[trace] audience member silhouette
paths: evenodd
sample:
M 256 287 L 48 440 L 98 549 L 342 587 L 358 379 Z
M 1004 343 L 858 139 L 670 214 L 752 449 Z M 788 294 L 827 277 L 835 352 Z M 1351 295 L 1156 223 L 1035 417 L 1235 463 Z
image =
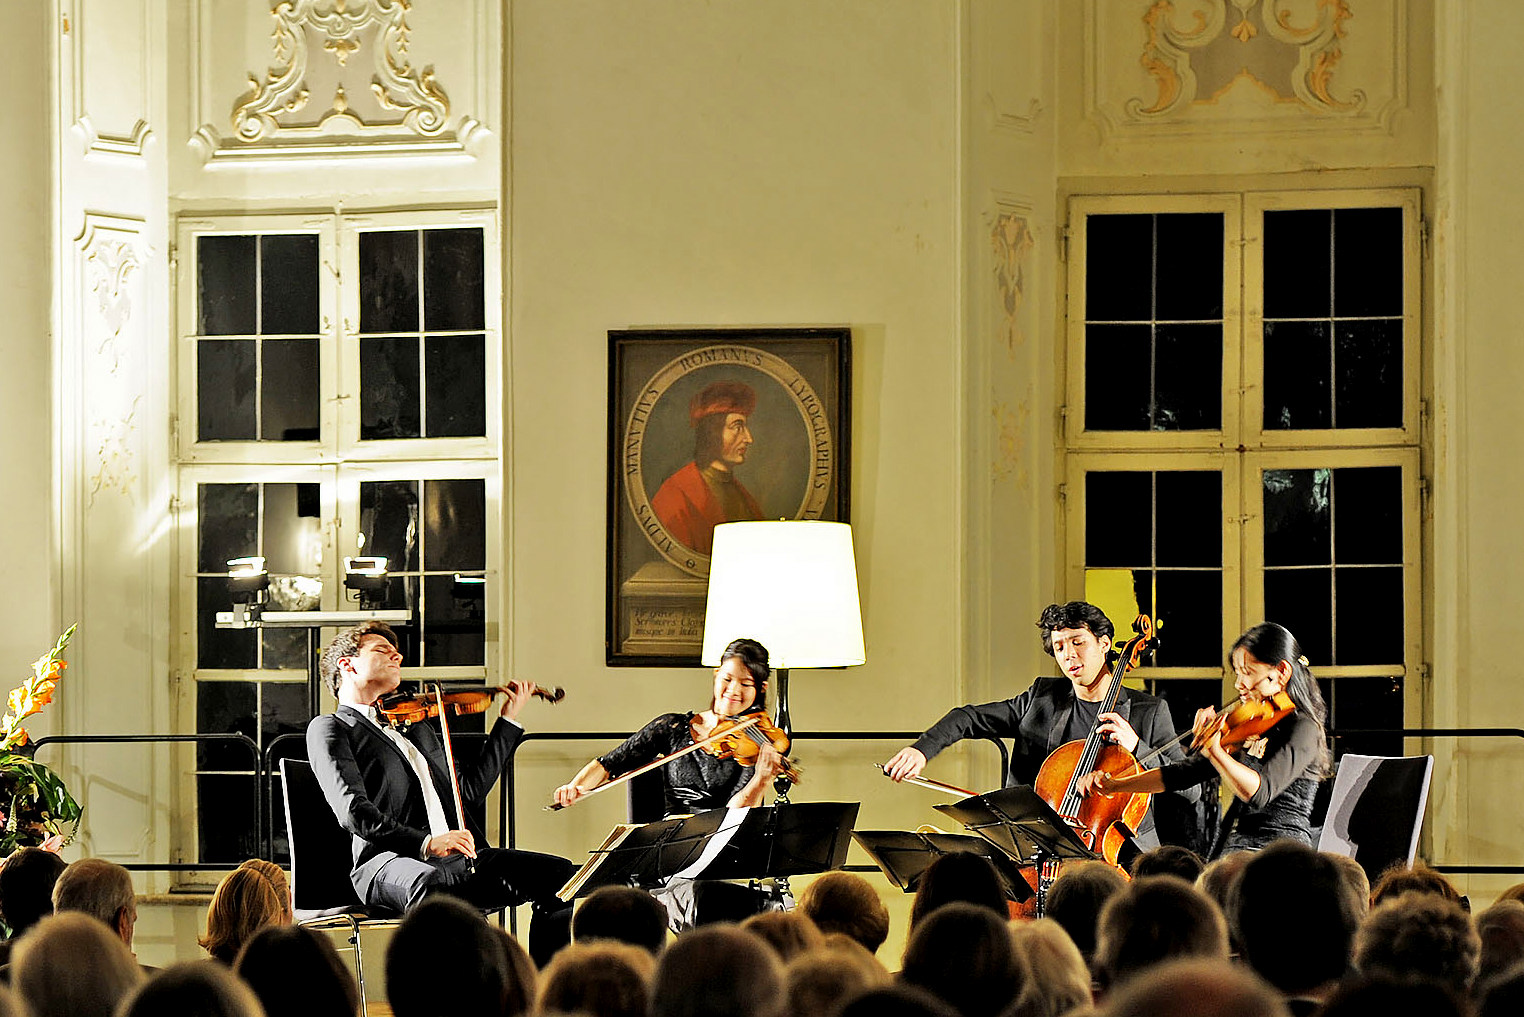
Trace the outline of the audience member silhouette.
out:
M 511 1017 L 528 1012 L 535 997 L 535 985 L 527 983 L 512 963 L 503 935 L 467 903 L 452 897 L 438 895 L 426 898 L 406 914 L 387 947 L 385 962 L 386 995 L 396 1017 L 438 1017 L 442 979 L 447 976 L 451 1010 L 479 1017 Z M 420 977 L 420 972 L 437 972 L 439 977 Z
M 1152 875 L 1174 875 L 1192 883 L 1199 877 L 1205 866 L 1203 859 L 1192 850 L 1178 845 L 1163 845 L 1134 858 L 1130 874 L 1135 878 Z
M 1193 957 L 1226 960 L 1229 954 L 1225 920 L 1219 908 L 1202 893 L 1178 877 L 1163 875 L 1136 879 L 1107 902 L 1098 921 L 1096 953 L 1092 967 L 1095 979 L 1103 991 L 1109 991 L 1163 961 Z
M 1048 892 L 1046 916 L 1064 928 L 1089 966 L 1093 962 L 1096 940 L 1096 929 L 1101 911 L 1111 897 L 1126 887 L 1127 881 L 1118 870 L 1102 862 L 1087 862 L 1066 867 Z
M 1023 977 L 1006 917 L 983 905 L 954 901 L 923 916 L 918 924 L 913 925 L 902 963 L 900 981 L 924 989 L 953 1006 L 964 1017 L 994 1017 L 1013 1003 L 1022 989 Z
M 668 912 L 663 904 L 644 890 L 626 886 L 604 886 L 595 891 L 584 900 L 574 914 L 571 927 L 573 942 L 607 939 L 628 943 L 643 948 L 654 956 L 660 953 L 668 939 Z
M 1498 901 L 1475 917 L 1474 923 L 1480 942 L 1477 982 L 1488 980 L 1524 960 L 1524 902 L 1509 899 Z
M 910 927 L 913 931 L 921 920 L 933 910 L 952 902 L 963 902 L 985 907 L 1004 917 L 1009 917 L 1008 894 L 1000 876 L 991 862 L 982 856 L 966 852 L 955 852 L 940 856 L 927 867 L 918 880 L 910 916 Z
M 145 982 L 123 1001 L 116 1017 L 165 1017 L 266 1017 L 265 1011 L 252 990 L 223 964 L 214 960 L 176 962 Z
M 756 937 L 733 926 L 715 924 L 686 931 L 662 952 L 652 984 L 650 1017 L 733 1017 L 743 1000 L 748 1017 L 782 1017 L 786 1001 L 782 966 L 773 950 Z
M 22 847 L 8 856 L 0 868 L 0 914 L 10 931 L 10 938 L 0 945 L 0 963 L 7 962 L 12 943 L 44 917 L 53 913 L 52 892 L 57 879 L 67 865 L 57 853 L 37 847 Z
M 1288 1012 L 1276 993 L 1255 975 L 1222 959 L 1215 960 L 1198 958 L 1167 962 L 1140 974 L 1110 996 L 1101 1012 L 1106 1017 L 1176 1017 L 1186 1013 L 1192 1017 L 1287 1017 Z
M 1465 996 L 1476 973 L 1481 943 L 1470 918 L 1456 902 L 1436 893 L 1411 891 L 1374 906 L 1356 936 L 1355 966 L 1362 974 L 1425 979 L 1440 984 L 1459 996 Z
M 649 983 L 655 969 L 655 960 L 649 952 L 639 947 L 615 941 L 595 941 L 590 943 L 574 943 L 558 952 L 540 975 L 537 1010 L 541 1013 L 551 1012 L 585 1014 L 591 1017 L 646 1017 L 649 1004 Z
M 1078 1007 L 1089 1006 L 1092 1001 L 1091 977 L 1083 957 L 1063 928 L 1054 921 L 1044 920 L 1015 923 L 1010 927 L 1016 954 L 1027 978 L 1013 1010 L 1007 1012 L 1007 1017 L 1058 1017 Z
M 12 963 L 12 986 L 32 1017 L 112 1017 L 121 1001 L 141 983 L 145 975 L 117 933 L 92 916 L 69 910 L 40 920 L 17 945 Z
M 244 944 L 256 933 L 265 927 L 285 924 L 289 919 L 289 908 L 267 876 L 255 869 L 241 867 L 224 877 L 215 890 L 207 914 L 206 932 L 198 941 L 212 958 L 226 964 L 231 964 Z
M 797 898 L 797 910 L 811 918 L 822 933 L 841 932 L 851 937 L 872 953 L 876 953 L 888 936 L 889 926 L 888 910 L 874 886 L 856 872 L 832 871 L 821 875 L 805 886 Z
M 773 911 L 760 913 L 749 917 L 739 924 L 742 930 L 757 936 L 775 950 L 781 962 L 785 964 L 797 955 L 819 949 L 823 940 L 822 934 L 810 918 L 796 911 Z
M 310 929 L 292 925 L 270 925 L 259 931 L 246 942 L 234 962 L 234 972 L 249 985 L 269 1015 L 302 1014 L 308 1017 L 350 1017 L 357 1013 L 360 1001 L 355 979 L 328 938 Z

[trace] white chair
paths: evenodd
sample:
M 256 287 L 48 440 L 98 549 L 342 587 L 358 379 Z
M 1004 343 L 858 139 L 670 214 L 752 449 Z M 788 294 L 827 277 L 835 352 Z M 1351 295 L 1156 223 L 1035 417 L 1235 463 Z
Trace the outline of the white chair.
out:
M 1374 882 L 1385 869 L 1398 862 L 1410 866 L 1414 859 L 1424 818 L 1433 765 L 1433 756 L 1387 757 L 1344 754 L 1339 763 L 1324 824 L 1318 842 L 1318 850 L 1355 858 Z

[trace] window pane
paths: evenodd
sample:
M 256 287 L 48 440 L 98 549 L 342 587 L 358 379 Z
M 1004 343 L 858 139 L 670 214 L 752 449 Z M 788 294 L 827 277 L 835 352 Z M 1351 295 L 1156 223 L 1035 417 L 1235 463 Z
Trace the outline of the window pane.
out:
M 1153 608 L 1155 620 L 1161 624 L 1158 649 L 1155 655 L 1155 664 L 1160 667 L 1181 666 L 1214 666 L 1223 660 L 1222 606 L 1223 595 L 1221 570 L 1187 571 L 1160 570 L 1157 574 L 1157 591 Z
M 281 735 L 303 733 L 308 719 L 306 682 L 267 681 L 261 683 L 260 722 L 260 743 L 262 748 Z
M 428 230 L 424 235 L 425 328 L 429 331 L 458 330 L 479 330 L 485 327 L 485 297 L 484 288 L 483 231 L 478 228 Z
M 1148 325 L 1093 325 L 1086 325 L 1085 426 L 1087 430 L 1145 430 L 1150 427 L 1151 329 Z
M 1403 659 L 1403 587 L 1401 567 L 1342 567 L 1335 569 L 1335 591 L 1336 629 L 1335 662 L 1341 665 L 1401 663 Z
M 1333 608 L 1331 590 L 1331 568 L 1305 568 L 1301 569 L 1267 570 L 1264 576 L 1264 588 L 1266 620 L 1273 621 L 1289 629 L 1302 646 L 1314 668 L 1331 662 Z
M 1334 243 L 1334 314 L 1341 317 L 1398 316 L 1402 315 L 1402 273 L 1403 245 L 1401 208 L 1336 209 L 1333 213 Z
M 1086 473 L 1086 567 L 1091 568 L 1146 568 L 1152 564 L 1152 473 L 1094 471 Z
M 483 603 L 480 597 L 456 596 L 453 575 L 424 576 L 423 657 L 426 666 L 455 665 L 480 665 L 484 663 L 485 632 Z
M 1223 315 L 1223 257 L 1224 227 L 1222 213 L 1194 213 L 1190 214 L 1161 214 L 1157 216 L 1157 293 L 1154 317 L 1162 321 L 1195 321 L 1221 319 Z
M 1155 360 L 1153 376 L 1154 402 L 1151 426 L 1152 430 L 1217 430 L 1221 426 L 1222 328 L 1218 324 L 1162 324 L 1157 326 Z M 1130 383 L 1124 379 L 1118 387 L 1125 387 Z
M 485 568 L 485 485 L 482 480 L 467 479 L 463 480 L 425 480 L 424 567 L 426 571 L 448 571 L 479 570 Z
M 1264 346 L 1265 396 L 1263 425 L 1266 430 L 1331 428 L 1330 367 L 1332 362 L 1329 322 L 1278 322 L 1266 321 L 1264 325 Z
M 295 334 L 313 335 L 319 333 L 319 286 L 318 237 L 314 234 L 266 235 L 260 238 L 261 333 L 266 335 Z
M 258 551 L 258 486 L 254 484 L 199 484 L 198 489 L 198 572 L 224 573 L 227 569 L 226 562 L 230 559 L 255 555 Z
M 432 337 L 425 340 L 426 434 L 431 437 L 483 436 L 486 432 L 485 340 L 483 336 Z
M 359 234 L 360 332 L 366 334 L 386 332 L 413 332 L 418 330 L 418 231 L 367 231 Z
M 318 440 L 320 427 L 319 342 L 314 339 L 265 340 L 261 343 L 263 362 L 261 439 L 282 441 Z
M 1267 566 L 1303 565 L 1324 565 L 1332 562 L 1332 509 L 1331 470 L 1267 470 L 1263 472 L 1264 522 L 1264 561 Z
M 315 575 L 321 571 L 322 549 L 320 485 L 316 483 L 273 483 L 264 485 L 263 549 L 267 570 L 272 574 L 294 574 Z
M 412 438 L 421 437 L 418 339 L 365 339 L 360 342 L 361 390 L 361 439 Z
M 255 836 L 255 777 L 251 774 L 246 776 L 214 775 L 197 776 L 198 820 L 200 860 L 205 863 L 228 863 L 232 867 L 251 857 L 257 857 L 260 849 Z
M 257 665 L 255 634 L 254 630 L 216 629 L 215 614 L 220 611 L 232 611 L 232 602 L 227 590 L 226 576 L 213 576 L 197 578 L 197 667 L 204 669 L 253 669 Z
M 1336 560 L 1341 564 L 1399 564 L 1403 561 L 1401 468 L 1393 467 L 1344 468 L 1335 470 L 1333 484 L 1337 525 Z
M 1400 427 L 1402 423 L 1402 320 L 1336 322 L 1335 378 L 1336 382 L 1335 424 L 1341 428 L 1372 427 Z
M 1157 562 L 1162 567 L 1200 566 L 1218 568 L 1222 565 L 1222 505 L 1221 474 L 1217 471 L 1170 471 L 1157 473 Z
M 253 738 L 258 734 L 254 720 L 256 712 L 256 688 L 252 681 L 202 681 L 196 687 L 197 732 L 202 733 L 239 733 Z M 197 742 L 197 768 L 201 770 L 225 770 L 250 771 L 255 763 L 247 747 L 234 741 L 220 739 Z
M 1153 216 L 1146 214 L 1107 214 L 1086 216 L 1086 318 L 1091 321 L 1127 321 L 1142 322 L 1152 320 L 1153 234 Z
M 205 340 L 197 342 L 197 371 L 198 441 L 253 440 L 256 436 L 255 392 L 256 388 L 256 343 L 252 340 Z
M 252 236 L 202 236 L 197 238 L 198 335 L 251 335 L 257 332 L 256 307 L 256 238 Z
M 1403 679 L 1398 676 L 1386 677 L 1343 677 L 1329 681 L 1321 681 L 1329 708 L 1329 726 L 1335 730 L 1403 729 Z M 1335 735 L 1334 746 L 1336 758 L 1348 753 L 1371 755 L 1399 756 L 1403 754 L 1403 740 L 1399 734 L 1381 735 Z
M 419 484 L 415 481 L 376 481 L 361 483 L 360 488 L 360 531 L 364 538 L 363 554 L 387 556 L 389 571 L 394 573 L 418 570 L 419 510 Z
M 1328 318 L 1332 313 L 1330 260 L 1332 216 L 1329 210 L 1265 211 L 1264 216 L 1263 273 L 1264 318 Z

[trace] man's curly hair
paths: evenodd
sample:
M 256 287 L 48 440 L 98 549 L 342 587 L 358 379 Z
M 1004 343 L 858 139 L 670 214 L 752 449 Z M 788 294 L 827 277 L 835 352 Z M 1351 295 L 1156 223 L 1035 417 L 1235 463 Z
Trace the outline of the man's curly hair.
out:
M 395 648 L 399 646 L 395 631 L 383 621 L 369 620 L 339 633 L 324 650 L 319 661 L 320 677 L 331 693 L 337 696 L 340 684 L 340 673 L 338 663 L 341 658 L 352 657 L 358 654 L 362 637 L 369 634 L 381 635 Z

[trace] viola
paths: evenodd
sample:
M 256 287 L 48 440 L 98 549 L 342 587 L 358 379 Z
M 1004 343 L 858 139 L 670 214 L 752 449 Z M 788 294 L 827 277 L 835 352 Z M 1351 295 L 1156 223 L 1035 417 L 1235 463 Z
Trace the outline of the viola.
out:
M 379 716 L 390 726 L 402 728 L 439 716 L 442 708 L 451 717 L 486 713 L 497 694 L 510 692 L 506 687 L 493 687 L 443 693 L 438 696 L 431 696 L 393 693 L 383 697 L 376 703 Z M 563 688 L 532 685 L 529 694 L 553 704 L 561 702 L 566 696 Z
M 796 783 L 802 782 L 801 771 L 785 757 L 791 745 L 790 737 L 763 712 L 759 711 L 737 717 L 722 718 L 711 731 L 703 750 L 719 759 L 731 758 L 743 766 L 756 766 L 763 745 L 770 744 L 784 759 L 781 775 Z
M 1268 700 L 1242 700 L 1224 711 L 1217 719 L 1217 726 L 1193 740 L 1192 749 L 1199 749 L 1209 735 L 1211 730 L 1217 730 L 1221 747 L 1230 751 L 1240 747 L 1248 740 L 1261 736 L 1282 719 L 1297 710 L 1287 692 L 1281 691 Z

